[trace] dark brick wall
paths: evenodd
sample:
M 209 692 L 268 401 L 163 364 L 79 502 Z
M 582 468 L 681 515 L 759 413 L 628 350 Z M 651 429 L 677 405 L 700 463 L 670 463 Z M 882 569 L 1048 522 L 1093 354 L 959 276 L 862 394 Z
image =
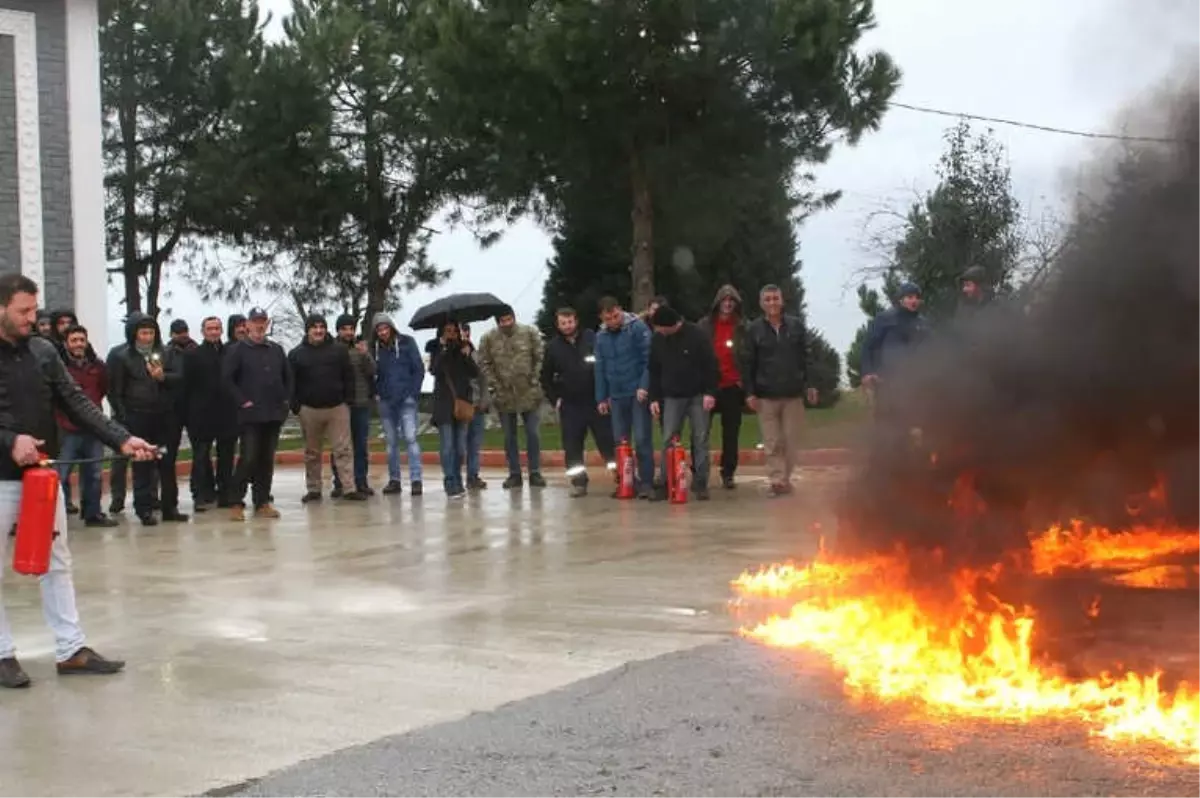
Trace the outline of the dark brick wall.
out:
M 45 269 L 44 304 L 48 307 L 71 306 L 74 302 L 74 262 L 70 186 L 70 144 L 69 139 L 65 0 L 0 0 L 0 9 L 34 12 L 36 16 L 39 83 L 40 147 L 42 164 L 43 256 Z M 13 81 L 13 43 L 10 37 L 0 35 L 0 270 L 16 269 L 20 251 L 17 205 L 15 122 L 15 93 Z

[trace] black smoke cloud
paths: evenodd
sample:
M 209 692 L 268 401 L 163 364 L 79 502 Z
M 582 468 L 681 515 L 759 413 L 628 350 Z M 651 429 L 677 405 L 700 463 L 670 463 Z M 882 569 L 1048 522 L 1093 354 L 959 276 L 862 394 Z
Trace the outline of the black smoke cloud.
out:
M 939 548 L 954 561 L 994 561 L 1001 552 L 1024 544 L 1028 530 L 1073 517 L 1113 527 L 1129 524 L 1132 496 L 1139 520 L 1165 520 L 1194 529 L 1197 523 L 1200 441 L 1200 280 L 1200 204 L 1198 198 L 1200 116 L 1194 79 L 1152 103 L 1172 143 L 1125 143 L 1110 154 L 1075 212 L 1058 265 L 1032 304 L 997 301 L 972 320 L 938 331 L 900 375 L 882 387 L 899 411 L 873 429 L 869 463 L 849 486 L 840 543 L 850 549 Z M 1165 477 L 1168 502 L 1137 507 L 1137 497 L 1152 488 Z

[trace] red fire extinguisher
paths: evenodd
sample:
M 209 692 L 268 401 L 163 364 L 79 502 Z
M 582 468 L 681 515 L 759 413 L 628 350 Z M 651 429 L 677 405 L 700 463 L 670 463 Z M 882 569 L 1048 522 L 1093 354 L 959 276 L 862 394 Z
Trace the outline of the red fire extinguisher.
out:
M 46 574 L 49 570 L 53 541 L 58 532 L 55 525 L 61 498 L 59 492 L 60 483 L 57 471 L 46 464 L 28 469 L 24 472 L 20 507 L 15 532 L 15 540 L 13 558 L 13 570 L 20 574 L 38 576 Z
M 676 504 L 687 503 L 690 484 L 690 469 L 686 451 L 681 444 L 679 437 L 675 435 L 672 439 L 667 451 L 667 485 L 669 501 Z
M 636 494 L 634 455 L 628 440 L 623 438 L 616 449 L 616 456 L 618 477 L 616 495 L 618 499 L 634 499 Z

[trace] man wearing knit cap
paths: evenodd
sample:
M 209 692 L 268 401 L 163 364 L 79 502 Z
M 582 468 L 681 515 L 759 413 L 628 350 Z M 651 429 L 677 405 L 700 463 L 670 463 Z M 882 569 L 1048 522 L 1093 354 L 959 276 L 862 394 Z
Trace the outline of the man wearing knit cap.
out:
M 924 339 L 927 327 L 920 311 L 922 301 L 921 290 L 915 283 L 909 281 L 900 284 L 897 290 L 895 305 L 883 311 L 873 318 L 868 326 L 862 348 L 860 371 L 864 388 L 872 391 L 886 379 L 886 372 L 894 369 L 898 361 L 913 347 Z
M 540 409 L 543 399 L 541 379 L 544 351 L 544 345 L 537 327 L 517 323 L 512 308 L 506 305 L 496 316 L 496 328 L 485 334 L 479 344 L 479 364 L 484 373 L 494 406 L 500 418 L 504 434 L 506 458 L 509 474 L 502 486 L 506 489 L 520 488 L 523 484 L 517 430 L 518 421 L 524 426 L 529 483 L 533 487 L 544 487 L 546 483 L 540 471 Z
M 232 494 L 232 519 L 238 522 L 245 519 L 245 493 L 252 484 L 251 494 L 255 517 L 277 519 L 281 515 L 271 502 L 274 463 L 281 427 L 287 416 L 293 393 L 293 375 L 287 356 L 279 345 L 267 338 L 268 313 L 262 307 L 254 307 L 248 313 L 246 338 L 233 346 L 222 362 L 222 377 L 238 408 L 238 418 L 241 429 L 241 456 L 237 463 Z
M 709 338 L 696 324 L 684 321 L 674 309 L 666 305 L 658 307 L 650 318 L 655 334 L 652 339 L 648 366 L 650 410 L 652 416 L 663 418 L 664 448 L 661 463 L 661 482 L 667 484 L 667 448 L 674 437 L 681 436 L 685 418 L 690 426 L 692 461 L 694 478 L 693 491 L 698 500 L 708 500 L 709 452 L 709 414 L 714 407 L 718 384 L 718 363 Z
M 376 363 L 368 353 L 367 344 L 356 335 L 357 318 L 349 314 L 342 314 L 336 321 L 337 344 L 345 348 L 349 357 L 354 378 L 352 394 L 349 403 L 350 432 L 353 455 L 354 490 L 369 497 L 374 492 L 368 485 L 370 411 L 375 393 Z M 344 495 L 349 476 L 340 472 L 335 457 L 331 456 L 334 479 L 334 488 L 331 495 L 335 498 Z
M 298 415 L 305 438 L 304 458 L 307 490 L 301 501 L 305 503 L 322 500 L 322 451 L 325 439 L 329 437 L 333 457 L 342 474 L 353 474 L 353 460 L 350 425 L 349 406 L 353 400 L 355 379 L 348 350 L 329 337 L 325 317 L 311 313 L 305 320 L 306 338 L 288 354 L 294 381 L 294 393 L 290 409 Z M 367 495 L 356 491 L 343 492 L 342 498 L 349 500 L 363 500 Z

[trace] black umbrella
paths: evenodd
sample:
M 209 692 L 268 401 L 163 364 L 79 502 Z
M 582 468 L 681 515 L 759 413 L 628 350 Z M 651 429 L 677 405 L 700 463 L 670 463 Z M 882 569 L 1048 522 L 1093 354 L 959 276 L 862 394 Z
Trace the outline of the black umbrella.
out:
M 492 318 L 508 309 L 508 305 L 489 293 L 458 293 L 441 298 L 420 308 L 413 316 L 409 326 L 413 329 L 440 329 L 448 322 L 470 323 Z

